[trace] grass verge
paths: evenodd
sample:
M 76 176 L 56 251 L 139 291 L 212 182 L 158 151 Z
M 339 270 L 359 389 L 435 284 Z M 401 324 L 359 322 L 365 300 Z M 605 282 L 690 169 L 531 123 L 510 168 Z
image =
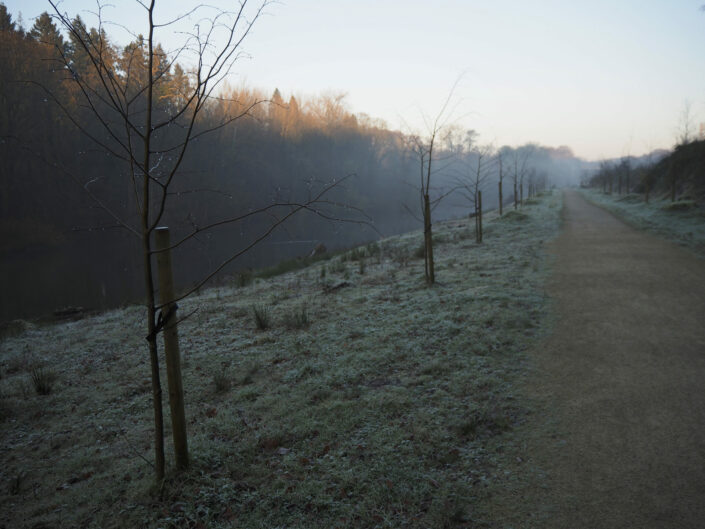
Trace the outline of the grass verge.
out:
M 589 201 L 610 211 L 635 228 L 642 229 L 673 241 L 692 250 L 700 256 L 705 258 L 705 209 L 691 200 L 684 200 L 673 202 L 667 199 L 653 198 L 646 205 L 642 195 L 632 194 L 625 195 L 605 194 L 596 190 L 582 189 L 582 194 Z

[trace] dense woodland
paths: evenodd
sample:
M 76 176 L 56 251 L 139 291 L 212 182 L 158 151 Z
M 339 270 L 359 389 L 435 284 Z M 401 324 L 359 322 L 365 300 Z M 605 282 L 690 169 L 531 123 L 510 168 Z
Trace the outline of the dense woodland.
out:
M 20 27 L 0 3 L 0 273 L 3 295 L 0 319 L 34 316 L 72 305 L 100 309 L 140 299 L 141 268 L 137 239 L 113 219 L 138 222 L 129 168 L 111 152 L 111 140 L 86 102 L 77 79 L 96 86 L 95 72 L 76 35 L 62 33 L 48 13 L 40 16 L 29 30 Z M 282 95 L 277 89 L 270 95 L 248 87 L 221 86 L 219 94 L 209 99 L 195 124 L 196 130 L 172 189 L 165 221 L 176 234 L 279 201 L 303 201 L 323 186 L 338 182 L 327 199 L 339 207 L 334 218 L 354 218 L 365 222 L 338 222 L 305 212 L 292 217 L 261 244 L 225 269 L 226 274 L 307 254 L 320 243 L 330 250 L 420 227 L 419 179 L 424 166 L 413 149 L 415 134 L 391 130 L 384 123 L 348 110 L 343 95 L 325 95 L 306 99 Z M 439 142 L 431 189 L 434 201 L 433 221 L 473 213 L 477 191 L 482 191 L 485 210 L 497 207 L 500 175 L 503 181 L 503 202 L 509 205 L 544 187 L 576 183 L 589 164 L 575 158 L 569 148 L 547 148 L 532 144 L 516 147 L 482 146 L 474 133 L 448 126 Z M 182 286 L 193 282 L 269 228 L 273 219 L 264 214 L 202 234 L 176 251 L 177 281 Z M 119 47 L 101 30 L 87 27 L 78 16 L 72 21 L 82 39 L 100 47 L 103 59 L 121 76 L 114 81 L 139 94 L 140 77 L 148 70 L 144 38 Z M 154 97 L 157 115 L 167 115 L 182 103 L 193 82 L 188 69 L 172 61 L 158 45 L 154 51 L 158 80 Z M 165 145 L 179 134 L 177 121 L 161 130 L 157 139 Z M 175 153 L 164 149 L 165 164 Z

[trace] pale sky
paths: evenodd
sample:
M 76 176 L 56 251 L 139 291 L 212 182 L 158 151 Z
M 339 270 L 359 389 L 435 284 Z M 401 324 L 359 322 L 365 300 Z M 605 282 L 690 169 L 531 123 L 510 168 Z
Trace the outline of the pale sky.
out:
M 589 159 L 642 154 L 651 149 L 672 147 L 685 100 L 690 101 L 695 125 L 705 121 L 705 11 L 700 10 L 705 0 L 610 0 L 570 1 L 546 0 L 435 0 L 288 0 L 270 5 L 243 46 L 251 58 L 240 61 L 231 84 L 244 84 L 270 92 L 277 88 L 285 95 L 310 96 L 325 92 L 346 93 L 349 109 L 385 120 L 392 129 L 422 128 L 421 112 L 435 115 L 457 77 L 464 74 L 456 93 L 458 124 L 479 131 L 482 141 L 513 145 L 531 141 L 550 146 L 569 145 L 577 155 Z M 112 0 L 103 17 L 127 25 L 138 33 L 145 13 L 134 0 Z M 4 0 L 15 20 L 21 11 L 26 29 L 40 12 L 51 9 L 48 2 L 37 0 Z M 96 22 L 85 10 L 95 10 L 95 1 L 65 0 L 60 8 L 72 15 L 79 13 L 90 26 Z M 157 0 L 157 16 L 163 20 L 186 10 L 191 3 L 184 0 Z M 173 35 L 157 35 L 167 48 L 176 46 Z M 107 31 L 123 44 L 125 40 L 117 29 Z

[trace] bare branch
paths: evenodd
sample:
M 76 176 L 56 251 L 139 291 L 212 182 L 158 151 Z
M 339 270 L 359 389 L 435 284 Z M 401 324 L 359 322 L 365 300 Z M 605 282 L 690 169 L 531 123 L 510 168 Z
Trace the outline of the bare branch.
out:
M 314 196 L 305 202 L 276 202 L 234 217 L 217 221 L 201 227 L 196 227 L 193 231 L 174 243 L 169 247 L 162 250 L 155 250 L 151 252 L 154 254 L 163 251 L 172 250 L 180 246 L 200 233 L 210 230 L 217 227 L 237 223 L 251 217 L 271 212 L 278 209 L 287 208 L 307 209 L 312 210 L 315 205 L 326 204 L 338 204 L 331 202 L 322 200 L 325 195 L 335 188 L 340 186 L 345 181 L 355 175 L 350 174 L 337 181 L 332 182 L 326 186 Z M 361 211 L 360 209 L 344 206 L 350 209 Z M 325 218 L 321 212 L 317 212 L 318 215 Z M 347 220 L 347 222 L 355 222 L 352 220 Z M 359 223 L 366 223 L 364 220 Z
M 315 208 L 319 198 L 338 185 L 334 183 L 321 191 L 313 200 L 301 203 L 286 204 L 285 206 L 290 208 L 288 212 L 282 217 L 274 217 L 275 221 L 263 232 L 247 245 L 224 260 L 213 270 L 184 294 L 169 302 L 170 303 L 177 302 L 189 296 L 194 292 L 201 288 L 224 268 L 229 264 L 252 249 L 255 246 L 271 235 L 271 233 L 294 215 L 303 210 L 308 211 L 322 218 L 339 222 L 351 222 L 369 225 L 369 222 L 350 219 L 344 219 L 331 216 Z M 184 242 L 188 237 L 183 239 L 170 248 L 173 248 Z M 266 207 L 263 211 L 270 210 L 272 207 Z M 161 308 L 167 304 L 163 304 L 156 308 Z M 225 223 L 230 222 L 229 218 Z M 154 251 L 151 253 L 158 253 Z M 166 249 L 160 251 L 166 251 Z

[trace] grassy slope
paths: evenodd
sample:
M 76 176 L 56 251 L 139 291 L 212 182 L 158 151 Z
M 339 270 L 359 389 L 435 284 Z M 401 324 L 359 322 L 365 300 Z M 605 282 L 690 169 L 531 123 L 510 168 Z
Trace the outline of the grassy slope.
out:
M 651 199 L 649 205 L 645 203 L 642 195 L 631 194 L 627 195 L 607 195 L 595 190 L 582 190 L 583 195 L 592 202 L 604 207 L 636 228 L 647 230 L 658 235 L 672 240 L 683 246 L 687 247 L 705 258 L 705 209 L 701 206 L 697 206 L 691 201 L 676 202 L 672 204 L 670 200 L 658 198 Z
M 12 527 L 75 527 L 477 527 L 501 525 L 488 514 L 486 500 L 495 491 L 509 488 L 525 478 L 517 470 L 512 430 L 528 418 L 527 404 L 516 392 L 518 378 L 526 372 L 526 350 L 545 329 L 547 302 L 542 291 L 547 269 L 542 243 L 557 234 L 561 195 L 555 193 L 501 219 L 487 217 L 485 243 L 474 244 L 472 223 L 466 220 L 435 225 L 438 286 L 426 288 L 422 282 L 423 260 L 413 256 L 422 241 L 419 232 L 389 239 L 365 250 L 364 267 L 342 254 L 329 261 L 243 287 L 213 289 L 182 303 L 181 315 L 198 310 L 180 326 L 192 465 L 190 472 L 170 476 L 157 496 L 151 488 L 151 395 L 141 307 L 129 307 L 74 322 L 44 326 L 28 324 L 25 331 L 0 343 L 2 435 L 0 474 L 0 517 Z M 28 371 L 39 364 L 53 370 L 58 378 L 50 395 L 35 395 Z M 256 303 L 269 307 L 273 327 L 257 331 L 251 309 Z M 300 330 L 284 324 L 305 306 L 310 325 Z

